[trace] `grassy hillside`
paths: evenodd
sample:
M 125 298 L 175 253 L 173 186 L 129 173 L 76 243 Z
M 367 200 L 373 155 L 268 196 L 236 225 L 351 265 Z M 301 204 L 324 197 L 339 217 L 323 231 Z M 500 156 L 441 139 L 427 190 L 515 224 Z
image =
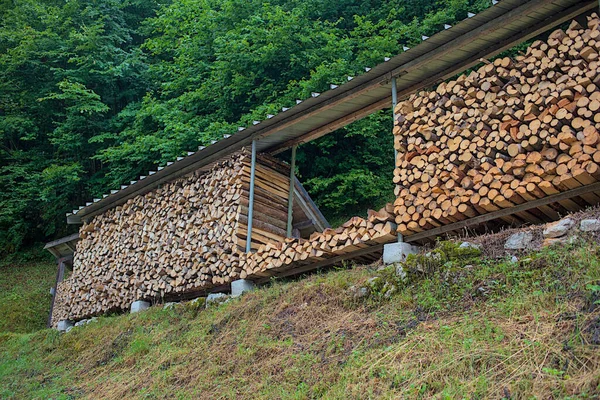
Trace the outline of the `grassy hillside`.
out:
M 5 332 L 27 333 L 36 331 L 45 328 L 51 301 L 50 289 L 55 283 L 57 267 L 55 262 L 49 256 L 27 253 L 25 257 L 0 260 L 0 333 Z
M 600 393 L 600 246 L 595 242 L 582 242 L 574 245 L 546 249 L 515 262 L 508 260 L 483 260 L 464 254 L 453 255 L 441 265 L 429 265 L 424 272 L 410 270 L 407 283 L 402 283 L 387 270 L 376 272 L 374 266 L 332 271 L 294 282 L 278 282 L 217 307 L 201 310 L 188 305 L 166 310 L 156 307 L 139 314 L 107 317 L 63 335 L 49 329 L 29 334 L 5 334 L 0 337 L 0 398 L 147 398 L 215 399 L 294 398 L 362 399 L 371 398 L 596 398 Z M 375 275 L 370 296 L 356 299 L 350 286 L 360 287 Z M 398 288 L 396 292 L 384 290 L 385 282 Z

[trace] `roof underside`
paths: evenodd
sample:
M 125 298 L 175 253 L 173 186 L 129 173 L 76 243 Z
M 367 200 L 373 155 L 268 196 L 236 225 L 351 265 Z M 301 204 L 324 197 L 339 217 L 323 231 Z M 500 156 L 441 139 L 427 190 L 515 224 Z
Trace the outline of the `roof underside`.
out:
M 239 150 L 257 140 L 257 151 L 276 154 L 292 146 L 313 140 L 381 109 L 391 107 L 391 78 L 396 76 L 399 101 L 418 90 L 430 87 L 479 63 L 481 59 L 489 58 L 522 42 L 545 32 L 598 6 L 597 1 L 557 0 L 502 0 L 489 8 L 460 22 L 456 25 L 423 40 L 420 44 L 390 59 L 341 85 L 321 94 L 314 93 L 312 97 L 287 110 L 203 148 L 144 178 L 87 205 L 68 217 L 68 223 L 78 223 L 126 201 L 130 198 L 147 192 L 159 185 L 196 170 L 209 168 L 216 161 Z
M 58 259 L 70 256 L 74 254 L 76 247 L 77 242 L 80 240 L 79 233 L 77 233 L 55 240 L 46 244 L 44 248 L 52 254 Z

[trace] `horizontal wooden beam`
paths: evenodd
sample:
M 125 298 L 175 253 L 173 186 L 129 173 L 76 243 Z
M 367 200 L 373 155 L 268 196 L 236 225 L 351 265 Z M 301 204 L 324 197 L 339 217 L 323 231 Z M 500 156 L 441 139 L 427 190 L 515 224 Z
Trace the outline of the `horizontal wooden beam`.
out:
M 347 115 L 317 129 L 313 130 L 298 138 L 290 140 L 277 146 L 274 150 L 269 150 L 268 153 L 275 155 L 280 153 L 294 146 L 306 143 L 317 139 L 334 131 L 352 123 L 378 111 L 391 106 L 391 97 L 387 99 L 387 97 L 359 110 Z
M 75 233 L 68 236 L 49 242 L 44 246 L 44 249 L 48 249 L 67 242 L 75 241 L 75 242 L 79 240 L 79 233 Z
M 508 208 L 484 214 L 465 220 L 443 226 L 408 236 L 404 238 L 404 242 L 413 242 L 441 235 L 445 233 L 462 229 L 467 227 L 476 225 L 520 212 L 579 196 L 587 193 L 600 191 L 600 182 L 580 187 Z M 282 277 L 294 275 L 336 264 L 344 260 L 356 258 L 365 255 L 377 252 L 382 250 L 385 243 L 381 243 L 351 252 L 310 264 L 301 266 L 296 268 L 292 267 L 281 271 L 274 271 L 271 277 L 261 278 L 255 282 L 262 283 L 268 281 L 272 277 Z M 395 239 L 388 242 L 390 243 L 395 242 Z
M 403 239 L 407 242 L 412 242 L 440 235 L 444 233 L 457 230 L 476 225 L 520 212 L 568 199 L 592 192 L 600 191 L 600 181 L 590 185 L 580 187 L 532 201 L 511 207 L 488 213 L 447 225 L 441 226 L 433 229 L 408 236 Z
M 383 244 L 377 244 L 375 245 L 364 248 L 348 253 L 314 263 L 305 265 L 295 268 L 294 267 L 287 269 L 278 271 L 270 270 L 273 271 L 272 276 L 254 280 L 257 283 L 263 283 L 268 281 L 275 276 L 279 278 L 298 274 L 314 270 L 339 263 L 344 260 L 351 259 L 381 251 L 383 248 Z M 264 272 L 271 272 L 268 270 Z

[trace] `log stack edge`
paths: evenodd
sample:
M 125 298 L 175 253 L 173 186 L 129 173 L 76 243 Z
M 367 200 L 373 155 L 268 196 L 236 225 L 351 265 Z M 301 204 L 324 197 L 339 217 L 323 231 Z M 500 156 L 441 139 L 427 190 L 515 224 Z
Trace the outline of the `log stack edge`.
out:
M 410 235 L 513 206 L 600 181 L 600 67 L 598 53 L 600 46 L 600 21 L 596 13 L 588 18 L 587 29 L 574 20 L 566 31 L 555 30 L 546 42 L 536 41 L 529 46 L 525 53 L 514 58 L 500 58 L 454 80 L 440 84 L 434 91 L 416 93 L 397 105 L 394 129 L 395 148 L 398 152 L 394 177 L 396 199 L 394 209 L 399 234 Z M 572 199 L 503 217 L 507 223 L 536 223 L 556 219 L 560 215 L 600 202 L 600 194 L 590 193 Z

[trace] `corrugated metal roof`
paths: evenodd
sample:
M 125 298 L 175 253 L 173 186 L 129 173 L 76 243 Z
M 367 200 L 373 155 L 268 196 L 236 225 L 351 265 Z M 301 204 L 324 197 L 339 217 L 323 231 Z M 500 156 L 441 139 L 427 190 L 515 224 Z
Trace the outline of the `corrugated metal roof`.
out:
M 79 223 L 82 219 L 91 217 L 126 201 L 133 196 L 144 193 L 163 183 L 199 169 L 207 169 L 216 161 L 248 145 L 256 138 L 258 151 L 275 154 L 297 144 L 313 140 L 374 112 L 391 106 L 391 78 L 396 76 L 399 99 L 449 78 L 478 63 L 480 59 L 490 57 L 596 7 L 597 1 L 557 0 L 502 0 L 476 15 L 472 15 L 454 26 L 446 28 L 412 48 L 370 69 L 360 76 L 351 78 L 344 84 L 319 94 L 315 93 L 309 98 L 280 113 L 224 137 L 218 141 L 170 164 L 112 192 L 81 207 L 68 216 L 68 223 Z

